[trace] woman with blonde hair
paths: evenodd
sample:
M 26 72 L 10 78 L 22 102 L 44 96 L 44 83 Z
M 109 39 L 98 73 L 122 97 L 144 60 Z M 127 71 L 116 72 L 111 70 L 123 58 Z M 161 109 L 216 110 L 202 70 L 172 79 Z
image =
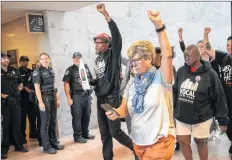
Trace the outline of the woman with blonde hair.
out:
M 172 55 L 172 50 L 165 30 L 165 26 L 162 21 L 158 11 L 148 11 L 148 17 L 155 26 L 157 32 L 162 53 L 161 67 L 158 70 L 152 65 L 153 57 L 156 57 L 155 48 L 151 41 L 140 40 L 133 43 L 128 50 L 128 55 L 131 64 L 136 71 L 136 75 L 128 83 L 124 93 L 122 103 L 120 107 L 116 109 L 120 116 L 110 111 L 106 112 L 107 117 L 111 120 L 114 120 L 118 118 L 124 118 L 129 114 L 131 118 L 131 136 L 136 154 L 140 160 L 169 160 L 173 156 L 175 141 L 175 131 L 173 119 L 172 92 L 172 80 L 173 76 Z

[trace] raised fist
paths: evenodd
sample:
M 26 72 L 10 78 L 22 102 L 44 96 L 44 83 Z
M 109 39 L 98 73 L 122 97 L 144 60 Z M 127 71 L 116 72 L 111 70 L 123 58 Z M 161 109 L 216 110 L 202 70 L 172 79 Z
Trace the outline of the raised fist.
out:
M 204 34 L 207 34 L 211 32 L 211 28 L 210 27 L 206 27 L 204 30 Z
M 105 6 L 105 4 L 101 3 L 96 6 L 98 7 L 96 7 L 98 12 L 103 13 L 106 11 Z
M 178 29 L 178 34 L 181 35 L 182 35 L 183 31 L 183 29 L 181 28 Z
M 149 19 L 153 22 L 156 27 L 157 28 L 161 28 L 163 25 L 161 17 L 159 11 L 153 10 L 154 11 L 148 10 L 148 15 Z

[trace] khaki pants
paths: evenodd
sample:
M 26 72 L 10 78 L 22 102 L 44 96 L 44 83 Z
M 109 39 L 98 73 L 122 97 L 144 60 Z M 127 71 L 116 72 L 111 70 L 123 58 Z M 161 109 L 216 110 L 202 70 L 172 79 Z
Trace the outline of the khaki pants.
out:
M 146 146 L 139 146 L 135 144 L 132 145 L 134 145 L 134 149 L 136 153 L 136 154 L 139 158 L 139 160 L 170 160 L 174 153 L 175 138 L 171 135 L 170 135 L 166 138 L 160 138 L 155 144 Z

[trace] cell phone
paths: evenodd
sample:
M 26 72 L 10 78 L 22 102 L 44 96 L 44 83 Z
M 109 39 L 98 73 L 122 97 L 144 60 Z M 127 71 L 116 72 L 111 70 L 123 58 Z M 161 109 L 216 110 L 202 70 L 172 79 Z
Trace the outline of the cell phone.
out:
M 106 112 L 111 111 L 111 112 L 116 114 L 116 115 L 120 117 L 120 114 L 114 110 L 112 106 L 108 104 L 101 104 L 101 106 Z

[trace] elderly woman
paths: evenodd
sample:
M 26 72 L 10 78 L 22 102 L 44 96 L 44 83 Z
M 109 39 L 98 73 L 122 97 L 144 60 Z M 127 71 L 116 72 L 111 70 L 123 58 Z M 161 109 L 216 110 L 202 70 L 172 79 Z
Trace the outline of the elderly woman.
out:
M 172 85 L 173 71 L 171 47 L 165 31 L 165 27 L 162 22 L 159 12 L 155 11 L 148 11 L 148 16 L 156 28 L 162 53 L 162 60 L 160 68 L 157 70 L 152 64 L 152 57 L 156 55 L 155 48 L 151 42 L 142 40 L 134 42 L 128 49 L 128 56 L 132 65 L 136 71 L 134 78 L 129 81 L 125 90 L 121 106 L 115 110 L 119 113 L 120 117 L 109 111 L 106 114 L 110 120 L 126 117 L 129 112 L 131 119 L 131 136 L 136 154 L 141 160 L 146 160 L 151 159 L 156 160 L 160 159 L 165 160 L 170 160 L 174 151 L 175 137 L 175 132 L 173 120 L 173 112 L 171 94 L 172 96 Z
M 229 122 L 228 113 L 225 95 L 223 91 L 222 86 L 216 72 L 212 68 L 209 62 L 200 59 L 200 51 L 197 45 L 189 45 L 186 49 L 184 55 L 185 61 L 185 65 L 180 68 L 177 72 L 177 76 L 173 88 L 173 94 L 174 106 L 176 122 L 176 129 L 177 139 L 181 146 L 181 149 L 186 160 L 192 160 L 192 152 L 190 144 L 191 142 L 191 137 L 192 135 L 197 146 L 198 152 L 201 160 L 208 160 L 208 149 L 206 143 L 208 137 L 210 133 L 210 127 L 213 121 L 213 116 L 218 120 L 220 127 L 223 132 L 226 131 L 226 126 Z

